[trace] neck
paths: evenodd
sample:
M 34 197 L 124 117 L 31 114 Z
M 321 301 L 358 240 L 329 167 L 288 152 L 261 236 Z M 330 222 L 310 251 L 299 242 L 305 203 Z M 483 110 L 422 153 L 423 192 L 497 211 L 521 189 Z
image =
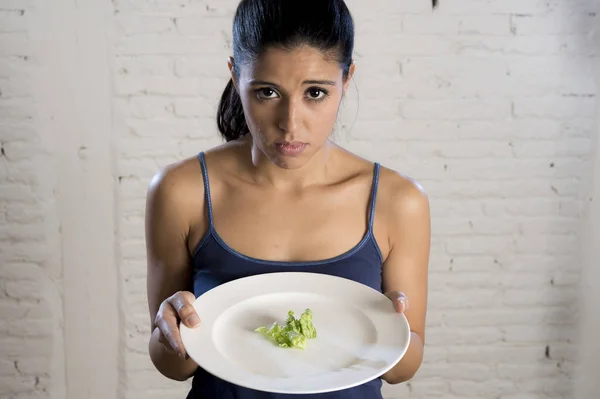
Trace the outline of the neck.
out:
M 252 138 L 248 139 L 251 150 L 251 159 L 253 166 L 253 178 L 257 182 L 271 185 L 277 189 L 286 190 L 298 190 L 312 185 L 324 183 L 331 172 L 330 161 L 334 144 L 328 141 L 304 166 L 296 169 L 286 169 L 278 166 L 265 156 L 263 152 L 254 144 Z

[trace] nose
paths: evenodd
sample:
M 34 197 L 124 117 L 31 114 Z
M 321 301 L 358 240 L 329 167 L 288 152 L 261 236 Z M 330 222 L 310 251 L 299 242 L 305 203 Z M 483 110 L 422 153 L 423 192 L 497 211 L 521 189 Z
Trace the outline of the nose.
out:
M 297 105 L 294 100 L 290 100 L 281 102 L 279 111 L 278 120 L 278 127 L 283 131 L 287 133 L 292 133 L 296 131 L 298 126 L 299 110 Z

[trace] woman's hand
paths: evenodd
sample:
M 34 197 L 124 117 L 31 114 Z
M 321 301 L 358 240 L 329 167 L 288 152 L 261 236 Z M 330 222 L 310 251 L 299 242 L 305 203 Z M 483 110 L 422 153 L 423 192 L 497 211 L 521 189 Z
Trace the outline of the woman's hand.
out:
M 397 291 L 391 291 L 384 294 L 392 301 L 395 310 L 399 313 L 403 313 L 408 310 L 409 306 L 408 298 L 403 292 Z
M 177 354 L 183 359 L 189 359 L 181 339 L 179 326 L 182 321 L 188 327 L 193 328 L 198 326 L 200 322 L 199 316 L 197 314 L 193 305 L 195 298 L 194 293 L 187 291 L 179 291 L 162 302 L 156 315 L 155 322 L 156 327 L 160 332 L 158 340 L 165 348 L 168 352 Z

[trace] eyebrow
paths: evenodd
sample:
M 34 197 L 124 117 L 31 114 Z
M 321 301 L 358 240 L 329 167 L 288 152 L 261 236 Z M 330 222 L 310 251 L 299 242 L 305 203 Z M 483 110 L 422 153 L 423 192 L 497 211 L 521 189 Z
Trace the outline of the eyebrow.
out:
M 311 84 L 318 85 L 324 85 L 335 86 L 336 82 L 328 80 L 304 80 L 303 85 Z M 258 80 L 253 80 L 249 83 L 252 85 L 267 85 L 271 86 L 278 87 L 278 85 L 274 83 L 266 81 Z

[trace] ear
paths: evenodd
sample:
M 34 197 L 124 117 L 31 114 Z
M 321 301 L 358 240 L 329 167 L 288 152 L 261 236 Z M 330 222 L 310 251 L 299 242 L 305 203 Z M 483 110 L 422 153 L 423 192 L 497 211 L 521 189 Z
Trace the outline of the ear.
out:
M 355 72 L 356 64 L 353 60 L 349 68 L 348 74 L 345 80 L 343 86 L 344 86 L 344 90 L 345 92 L 348 88 L 352 78 Z
M 229 56 L 231 57 L 228 57 L 228 68 L 230 72 L 232 81 L 236 91 L 238 91 L 238 87 L 235 74 L 235 66 L 233 57 Z

